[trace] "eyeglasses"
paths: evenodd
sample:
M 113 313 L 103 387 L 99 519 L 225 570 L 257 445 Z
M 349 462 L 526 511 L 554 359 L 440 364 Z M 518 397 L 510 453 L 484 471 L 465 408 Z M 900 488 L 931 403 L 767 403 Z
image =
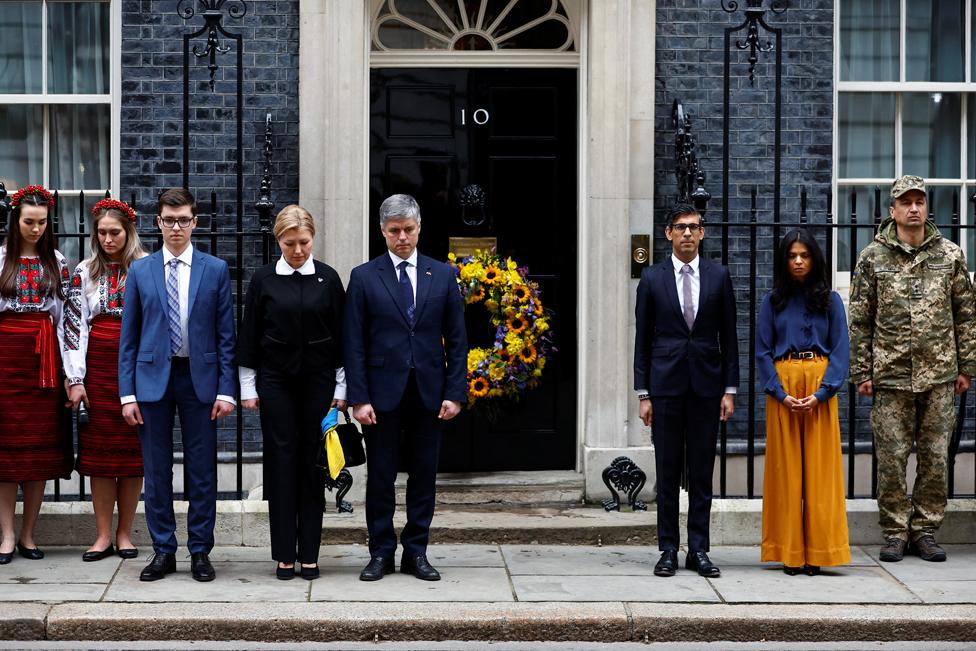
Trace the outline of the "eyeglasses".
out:
M 670 226 L 671 229 L 680 233 L 682 233 L 687 230 L 693 233 L 699 232 L 703 229 L 703 225 L 695 223 L 675 223 Z
M 182 229 L 188 228 L 193 222 L 193 218 L 181 218 L 177 219 L 168 217 L 166 218 L 159 218 L 161 223 L 165 228 L 172 229 L 178 224 Z

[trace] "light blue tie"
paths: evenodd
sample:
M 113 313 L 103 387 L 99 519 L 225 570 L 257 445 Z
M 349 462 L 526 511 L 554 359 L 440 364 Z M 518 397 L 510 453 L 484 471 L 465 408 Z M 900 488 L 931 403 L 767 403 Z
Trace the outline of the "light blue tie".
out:
M 182 348 L 182 336 L 180 320 L 179 285 L 179 267 L 180 259 L 174 258 L 168 263 L 170 268 L 166 281 L 169 331 L 170 335 L 171 353 L 175 354 Z

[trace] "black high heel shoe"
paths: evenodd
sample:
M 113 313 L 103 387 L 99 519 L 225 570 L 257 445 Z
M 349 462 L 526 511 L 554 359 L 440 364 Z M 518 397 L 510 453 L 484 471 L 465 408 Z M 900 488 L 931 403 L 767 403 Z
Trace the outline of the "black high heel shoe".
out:
M 810 576 L 815 576 L 820 574 L 821 570 L 820 566 L 810 565 L 805 565 L 803 569 L 806 574 Z
M 8 564 L 12 561 L 13 557 L 13 551 L 6 553 L 0 553 L 0 565 Z
M 805 568 L 801 567 L 793 567 L 785 565 L 782 567 L 784 573 L 790 576 L 794 576 L 803 572 Z
M 44 552 L 36 547 L 32 548 L 28 548 L 18 541 L 17 544 L 17 551 L 24 558 L 32 560 L 39 560 L 44 558 Z

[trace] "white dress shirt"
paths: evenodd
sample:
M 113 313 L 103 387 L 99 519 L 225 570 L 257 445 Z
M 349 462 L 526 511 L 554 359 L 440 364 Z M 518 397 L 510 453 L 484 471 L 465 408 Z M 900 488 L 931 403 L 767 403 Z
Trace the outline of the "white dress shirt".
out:
M 417 265 L 418 253 L 416 247 L 406 260 L 407 264 L 406 271 L 411 283 L 414 299 L 414 304 L 416 304 L 417 280 Z M 388 253 L 392 261 L 398 282 L 400 273 L 398 266 L 405 260 L 388 249 Z
M 691 283 L 691 290 L 693 306 L 693 312 L 696 318 L 699 310 L 700 294 L 700 275 L 699 270 L 700 262 L 700 258 L 697 254 L 694 259 L 687 263 L 692 269 L 689 279 Z M 669 257 L 673 266 L 679 305 L 683 314 L 685 308 L 684 299 L 683 284 L 685 281 L 681 272 L 686 263 L 683 262 L 673 255 Z M 737 391 L 737 387 L 725 387 L 725 393 L 735 394 Z M 637 395 L 648 393 L 647 388 L 636 390 Z
M 248 367 L 239 367 L 239 380 L 241 401 L 259 398 L 256 388 L 256 370 Z M 302 266 L 296 269 L 287 262 L 282 255 L 276 263 L 275 269 L 276 275 L 287 276 L 297 272 L 302 275 L 311 275 L 315 273 L 314 259 L 311 255 Z M 336 369 L 336 386 L 332 400 L 345 400 L 347 391 L 344 367 Z
M 176 258 L 180 261 L 177 265 L 180 318 L 181 338 L 181 347 L 172 356 L 189 358 L 188 310 L 190 277 L 192 262 L 193 246 L 191 242 L 179 256 L 175 256 L 165 245 L 162 249 L 164 277 L 164 286 L 172 270 L 169 265 L 171 260 Z M 237 405 L 234 397 L 218 394 L 215 399 Z M 120 397 L 121 404 L 136 402 L 136 397 L 132 395 Z M 168 312 L 168 304 L 164 304 L 162 308 Z

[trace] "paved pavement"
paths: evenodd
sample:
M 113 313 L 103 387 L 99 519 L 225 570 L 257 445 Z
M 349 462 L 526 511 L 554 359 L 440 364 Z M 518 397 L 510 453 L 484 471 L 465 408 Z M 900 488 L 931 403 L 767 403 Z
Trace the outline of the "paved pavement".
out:
M 592 546 L 439 544 L 428 549 L 431 562 L 442 572 L 443 581 L 430 583 L 397 573 L 375 583 L 359 582 L 358 573 L 369 557 L 364 545 L 324 545 L 320 558 L 321 579 L 277 581 L 268 548 L 219 547 L 211 554 L 218 576 L 212 584 L 192 581 L 188 559 L 180 559 L 177 573 L 152 584 L 137 581 L 147 557 L 126 561 L 114 558 L 92 563 L 81 563 L 82 548 L 47 548 L 43 561 L 18 558 L 0 569 L 0 639 L 127 639 L 298 640 L 589 640 L 593 641 L 740 640 L 976 640 L 976 545 L 949 545 L 947 563 L 927 563 L 911 556 L 896 564 L 879 563 L 876 547 L 854 547 L 850 566 L 827 569 L 820 577 L 786 576 L 778 564 L 760 563 L 757 547 L 717 547 L 710 558 L 724 570 L 721 579 L 704 579 L 685 569 L 669 580 L 652 576 L 657 551 L 644 546 Z

